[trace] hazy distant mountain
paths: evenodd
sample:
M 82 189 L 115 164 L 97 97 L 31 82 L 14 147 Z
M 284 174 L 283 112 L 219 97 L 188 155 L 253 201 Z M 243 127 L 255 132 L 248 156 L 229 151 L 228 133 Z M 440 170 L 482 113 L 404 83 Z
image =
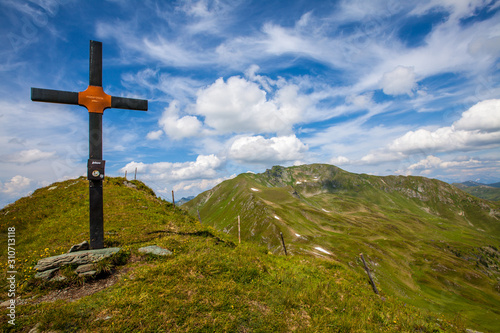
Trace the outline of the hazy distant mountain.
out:
M 484 184 L 472 181 L 467 181 L 462 183 L 454 183 L 451 184 L 459 188 L 468 193 L 480 198 L 493 201 L 500 201 L 500 182 L 491 184 Z
M 176 205 L 180 206 L 186 203 L 195 198 L 195 196 L 190 196 L 188 197 L 184 197 L 180 199 L 180 200 L 176 202 Z

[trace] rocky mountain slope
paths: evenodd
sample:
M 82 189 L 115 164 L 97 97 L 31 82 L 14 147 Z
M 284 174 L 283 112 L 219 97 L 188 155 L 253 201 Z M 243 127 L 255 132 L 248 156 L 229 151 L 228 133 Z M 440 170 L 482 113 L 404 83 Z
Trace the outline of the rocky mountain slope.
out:
M 382 177 L 349 173 L 332 165 L 306 165 L 287 168 L 277 166 L 261 174 L 242 174 L 203 193 L 183 206 L 194 216 L 199 211 L 203 222 L 237 238 L 237 216 L 241 216 L 241 238 L 267 246 L 274 253 L 283 253 L 279 233 L 283 233 L 288 252 L 292 254 L 305 254 L 332 259 L 360 270 L 359 253 L 363 252 L 369 259 L 377 282 L 386 293 L 399 296 L 409 303 L 431 310 L 462 314 L 471 321 L 493 330 L 499 330 L 500 314 L 500 204 L 480 199 L 444 182 L 420 177 L 386 176 Z

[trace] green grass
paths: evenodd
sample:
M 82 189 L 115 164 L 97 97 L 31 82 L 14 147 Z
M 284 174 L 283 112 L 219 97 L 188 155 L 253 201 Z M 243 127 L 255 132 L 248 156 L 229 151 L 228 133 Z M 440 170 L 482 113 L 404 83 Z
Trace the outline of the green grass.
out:
M 468 193 L 477 197 L 480 198 L 492 201 L 500 201 L 500 188 L 496 187 L 492 187 L 483 185 L 479 186 L 467 186 L 463 184 L 459 183 L 455 183 L 451 185 L 453 185 Z
M 359 258 L 360 251 L 370 258 L 375 277 L 382 290 L 420 308 L 451 314 L 462 313 L 469 326 L 494 332 L 500 330 L 500 299 L 499 287 L 500 273 L 500 226 L 498 222 L 500 209 L 498 204 L 473 197 L 446 183 L 421 177 L 407 177 L 397 176 L 381 177 L 351 174 L 332 166 L 322 165 L 309 165 L 289 168 L 276 167 L 261 174 L 244 174 L 220 184 L 215 188 L 200 195 L 183 207 L 192 213 L 199 209 L 203 221 L 236 239 L 237 235 L 236 221 L 239 214 L 242 221 L 242 238 L 266 246 L 275 254 L 283 253 L 278 233 L 283 232 L 289 253 L 307 255 L 325 255 L 313 249 L 319 246 L 331 253 L 328 257 L 348 265 L 361 274 L 363 270 Z M 490 253 L 483 249 L 490 245 L 496 250 Z M 256 188 L 258 192 L 249 189 Z
M 105 207 L 105 242 L 107 246 L 120 246 L 123 250 L 117 270 L 121 273 L 116 284 L 97 293 L 73 301 L 65 300 L 16 306 L 16 326 L 9 325 L 5 315 L 0 316 L 0 331 L 5 332 L 27 332 L 38 324 L 41 331 L 78 332 L 368 332 L 464 332 L 466 327 L 460 318 L 417 308 L 382 289 L 382 297 L 374 294 L 364 273 L 357 269 L 359 262 L 347 263 L 304 255 L 286 256 L 270 254 L 268 249 L 249 242 L 238 244 L 225 234 L 205 225 L 201 225 L 183 211 L 158 198 L 140 182 L 135 182 L 136 190 L 125 186 L 123 178 L 108 178 L 104 185 Z M 51 285 L 34 283 L 32 279 L 34 272 L 32 268 L 39 258 L 66 252 L 72 245 L 88 238 L 87 183 L 83 178 L 54 184 L 39 190 L 0 211 L 1 243 L 6 244 L 6 227 L 16 227 L 16 245 L 17 293 L 27 300 L 35 299 L 52 291 Z M 140 255 L 137 248 L 154 244 L 173 250 L 173 256 L 163 257 Z M 2 265 L 1 280 L 6 281 L 6 254 L 3 250 L 0 256 Z M 1 300 L 8 300 L 6 284 L 2 284 Z M 69 282 L 58 288 L 74 288 L 79 287 Z M 92 282 L 83 280 L 83 286 Z

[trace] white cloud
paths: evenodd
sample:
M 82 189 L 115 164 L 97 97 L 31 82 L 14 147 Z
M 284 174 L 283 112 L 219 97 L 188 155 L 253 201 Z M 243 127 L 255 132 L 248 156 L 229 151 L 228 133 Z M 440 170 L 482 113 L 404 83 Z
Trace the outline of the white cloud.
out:
M 146 137 L 147 137 L 148 140 L 159 140 L 161 137 L 163 133 L 163 131 L 162 130 L 158 130 L 156 131 L 152 131 L 148 133 Z
M 407 170 L 418 170 L 437 169 L 439 168 L 444 169 L 458 167 L 462 167 L 475 166 L 481 164 L 481 162 L 472 158 L 464 161 L 444 161 L 440 158 L 432 155 L 429 155 L 424 159 L 420 161 L 409 166 Z
M 419 155 L 432 156 L 424 162 L 414 163 L 413 169 L 426 165 L 431 165 L 438 160 L 430 154 L 442 152 L 452 153 L 464 151 L 477 151 L 500 147 L 500 100 L 486 100 L 478 103 L 466 111 L 462 113 L 461 118 L 456 121 L 450 126 L 428 129 L 423 128 L 407 132 L 388 143 L 384 148 L 373 150 L 354 163 L 378 164 L 388 162 L 401 161 L 413 155 Z M 440 164 L 441 168 L 449 166 L 453 164 Z
M 212 154 L 207 156 L 202 155 L 198 156 L 195 162 L 191 162 L 183 163 L 182 167 L 172 170 L 172 174 L 175 179 L 188 179 L 205 178 L 212 177 L 216 175 L 216 170 L 222 165 L 222 161 L 216 156 Z
M 173 190 L 176 191 L 193 191 L 191 190 L 201 191 L 209 189 L 226 180 L 234 178 L 237 175 L 230 175 L 232 176 L 212 179 L 206 179 L 190 181 L 184 181 L 178 184 L 174 185 Z
M 195 179 L 212 178 L 218 174 L 216 170 L 222 166 L 223 162 L 220 158 L 212 154 L 213 155 L 199 155 L 195 161 L 185 162 L 180 163 L 160 162 L 149 164 L 138 162 L 130 162 L 124 167 L 120 169 L 121 174 L 127 171 L 128 175 L 134 173 L 136 168 L 142 179 L 147 180 L 160 180 L 164 182 L 178 181 Z
M 137 167 L 137 179 L 143 181 L 151 187 L 157 193 L 169 199 L 172 190 L 174 190 L 176 198 L 180 198 L 184 196 L 196 195 L 201 191 L 206 190 L 224 180 L 228 179 L 223 173 L 224 160 L 215 155 L 198 155 L 195 161 L 181 162 L 176 163 L 166 162 L 147 163 L 141 162 L 130 162 L 119 170 L 123 174 L 126 170 L 129 177 L 134 174 Z
M 347 165 L 351 163 L 351 162 L 348 157 L 342 156 L 338 156 L 330 159 L 329 163 L 334 165 L 337 166 Z
M 279 55 L 285 53 L 305 53 L 311 55 L 318 55 L 319 51 L 317 47 L 310 38 L 304 38 L 300 32 L 300 29 L 287 29 L 280 26 L 268 23 L 263 26 L 263 32 L 268 36 L 263 42 L 268 53 Z M 299 20 L 299 27 L 303 27 L 305 22 Z
M 273 90 L 271 86 L 273 86 L 277 84 L 277 82 L 273 80 L 266 76 L 262 76 L 257 74 L 257 71 L 261 68 L 257 65 L 253 64 L 245 71 L 245 76 L 251 81 L 259 83 L 264 89 L 265 91 L 270 92 Z
M 412 95 L 412 91 L 417 87 L 415 73 L 413 67 L 398 66 L 393 70 L 384 74 L 381 80 L 380 85 L 384 93 L 388 95 L 400 95 L 405 94 Z
M 369 92 L 359 95 L 350 95 L 346 97 L 346 103 L 347 103 L 351 104 L 357 108 L 362 109 L 366 109 L 371 107 L 374 105 L 373 98 L 373 92 Z
M 489 100 L 478 103 L 463 113 L 460 119 L 455 122 L 452 126 L 439 128 L 435 130 L 420 129 L 415 131 L 411 131 L 393 141 L 388 147 L 390 151 L 408 154 L 419 152 L 428 152 L 433 151 L 438 152 L 462 150 L 472 150 L 483 149 L 500 146 L 500 100 Z
M 468 50 L 470 54 L 475 55 L 485 55 L 495 57 L 500 53 L 500 36 L 495 36 L 490 38 L 486 36 L 479 36 L 478 38 L 471 41 L 468 45 Z
M 396 152 L 390 152 L 382 150 L 383 151 L 378 151 L 374 153 L 370 153 L 362 157 L 359 162 L 362 164 L 380 164 L 378 163 L 397 161 L 402 159 L 406 157 L 404 154 Z
M 489 132 L 492 131 L 500 131 L 500 99 L 481 101 L 463 113 L 460 119 L 453 124 L 456 130 L 477 130 Z
M 303 158 L 305 153 L 308 149 L 307 145 L 303 144 L 295 135 L 289 136 L 275 137 L 267 139 L 261 136 L 246 136 L 236 139 L 232 144 L 229 150 L 228 156 L 233 159 L 241 163 L 268 163 L 293 161 Z
M 449 11 L 452 20 L 464 19 L 474 15 L 476 11 L 484 7 L 492 2 L 491 0 L 430 0 L 432 1 L 421 2 L 417 2 L 416 8 L 412 10 L 411 14 L 417 15 L 421 15 L 436 9 L 445 9 Z
M 204 117 L 206 125 L 212 128 L 219 134 L 228 133 L 243 133 L 247 132 L 260 133 L 290 133 L 294 124 L 301 121 L 302 115 L 311 103 L 307 97 L 300 94 L 297 86 L 291 84 L 280 87 L 277 91 L 273 99 L 268 99 L 266 91 L 262 90 L 258 84 L 237 76 L 229 77 L 226 83 L 221 77 L 210 86 L 198 92 L 195 110 L 196 114 Z
M 187 116 L 179 117 L 179 103 L 175 100 L 170 103 L 169 107 L 165 109 L 159 121 L 159 124 L 162 128 L 165 133 L 170 137 L 174 139 L 181 139 L 183 138 L 197 136 L 201 134 L 202 124 L 195 116 Z
M 4 162 L 12 163 L 27 164 L 34 163 L 39 161 L 53 158 L 56 154 L 56 152 L 44 152 L 37 149 L 28 149 L 30 150 L 25 150 L 15 153 L 4 156 L 3 159 Z
M 414 68 L 414 72 L 418 74 L 418 82 L 425 78 L 444 73 L 463 73 L 468 77 L 489 76 L 496 63 L 498 56 L 498 45 L 495 45 L 500 25 L 498 19 L 479 20 L 473 24 L 464 25 L 460 20 L 474 14 L 475 10 L 480 10 L 488 4 L 485 0 L 471 1 L 437 0 L 415 5 L 400 4 L 400 15 L 404 12 L 405 17 L 424 14 L 433 10 L 442 11 L 443 8 L 449 11 L 450 15 L 434 25 L 419 47 L 406 47 L 402 40 L 388 36 L 377 35 L 376 42 L 367 43 L 362 51 L 374 55 L 368 59 L 365 55 L 359 59 L 365 63 L 358 63 L 361 70 L 359 74 L 360 79 L 356 86 L 358 90 L 373 89 L 381 86 L 381 79 L 386 73 L 390 73 L 398 66 Z M 392 92 L 406 94 L 412 86 L 410 72 L 407 77 L 402 73 L 401 78 L 406 85 L 405 89 L 394 86 Z M 383 24 L 384 20 L 374 17 L 376 29 L 383 34 L 390 32 Z M 469 79 L 454 85 L 454 91 L 464 93 L 463 89 L 457 89 L 459 85 L 467 86 Z M 387 92 L 391 93 L 391 86 Z M 407 10 L 411 11 L 408 16 Z
M 20 175 L 16 175 L 8 182 L 4 184 L 0 184 L 0 191 L 11 196 L 15 195 L 19 195 L 25 192 L 28 187 L 29 187 L 31 183 L 31 179 L 28 178 Z

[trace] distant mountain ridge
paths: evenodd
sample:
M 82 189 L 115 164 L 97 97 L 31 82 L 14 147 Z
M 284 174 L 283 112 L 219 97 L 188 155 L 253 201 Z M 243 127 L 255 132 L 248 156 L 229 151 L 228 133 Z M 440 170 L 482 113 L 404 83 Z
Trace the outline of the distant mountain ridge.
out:
M 405 298 L 409 303 L 424 307 L 433 306 L 440 311 L 465 313 L 476 322 L 483 320 L 487 309 L 500 309 L 500 251 L 500 204 L 475 197 L 456 187 L 438 180 L 412 176 L 389 176 L 383 177 L 350 173 L 331 165 L 315 164 L 285 168 L 278 165 L 260 174 L 246 173 L 225 181 L 182 206 L 194 215 L 199 209 L 202 221 L 237 238 L 237 216 L 241 219 L 241 238 L 266 245 L 273 253 L 283 253 L 279 235 L 283 233 L 288 253 L 328 257 L 346 263 L 356 261 L 360 251 L 370 256 L 378 281 L 385 290 Z M 488 312 L 490 320 L 500 321 L 500 311 Z
M 195 196 L 187 196 L 189 197 L 184 197 L 177 201 L 176 203 L 179 207 L 180 206 L 186 203 L 195 198 Z
M 484 186 L 491 187 L 500 188 L 500 182 L 490 184 L 486 184 L 473 181 L 464 181 L 466 182 L 458 183 L 453 183 L 453 185 L 463 186 L 468 187 Z
M 460 183 L 453 183 L 453 185 L 468 193 L 480 198 L 493 201 L 500 201 L 500 182 L 491 184 L 484 184 L 472 181 L 467 181 Z

